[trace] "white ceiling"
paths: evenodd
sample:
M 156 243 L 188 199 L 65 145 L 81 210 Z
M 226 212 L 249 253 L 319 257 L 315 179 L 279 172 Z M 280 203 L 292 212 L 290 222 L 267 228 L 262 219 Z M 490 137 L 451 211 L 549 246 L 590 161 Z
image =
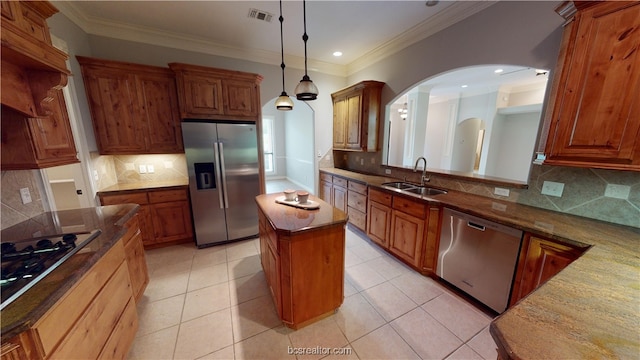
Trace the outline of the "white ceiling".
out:
M 237 1 L 53 1 L 54 5 L 87 33 L 92 34 L 237 58 L 280 65 L 280 43 L 279 2 L 270 0 L 256 1 Z M 493 1 L 442 1 L 429 8 L 424 1 L 370 1 L 366 0 L 338 1 L 308 0 L 306 5 L 309 69 L 344 76 L 354 72 L 461 20 L 493 4 Z M 303 1 L 284 0 L 283 4 L 285 61 L 288 67 L 303 68 L 304 47 L 302 39 L 303 29 Z M 273 14 L 271 23 L 248 17 L 251 8 Z M 335 57 L 331 54 L 337 50 L 344 52 L 342 57 Z

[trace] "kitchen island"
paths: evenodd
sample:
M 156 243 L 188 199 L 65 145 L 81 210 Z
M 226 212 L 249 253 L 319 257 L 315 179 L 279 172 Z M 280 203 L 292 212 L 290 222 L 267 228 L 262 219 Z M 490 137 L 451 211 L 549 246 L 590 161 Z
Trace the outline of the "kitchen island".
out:
M 347 214 L 316 197 L 310 195 L 309 199 L 320 206 L 316 209 L 303 209 L 275 202 L 283 193 L 258 195 L 256 199 L 259 216 L 261 262 L 279 316 L 286 326 L 297 329 L 333 314 L 342 304 L 344 296 L 344 275 L 345 227 L 348 219 Z
M 148 282 L 148 277 L 137 217 L 139 205 L 127 204 L 70 210 L 44 213 L 2 231 L 2 243 L 17 242 L 21 239 L 47 237 L 57 234 L 91 232 L 99 229 L 101 234 L 88 243 L 3 309 L 0 313 L 2 324 L 2 356 L 21 358 L 125 358 L 138 326 L 136 303 Z

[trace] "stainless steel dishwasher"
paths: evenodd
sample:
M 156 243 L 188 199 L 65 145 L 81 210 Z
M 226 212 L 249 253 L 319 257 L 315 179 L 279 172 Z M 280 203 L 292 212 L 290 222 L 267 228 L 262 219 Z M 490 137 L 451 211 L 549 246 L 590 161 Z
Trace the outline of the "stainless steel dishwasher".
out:
M 436 274 L 440 277 L 499 313 L 503 312 L 507 307 L 523 233 L 522 231 L 453 210 L 445 208 L 443 212 L 441 233 Z

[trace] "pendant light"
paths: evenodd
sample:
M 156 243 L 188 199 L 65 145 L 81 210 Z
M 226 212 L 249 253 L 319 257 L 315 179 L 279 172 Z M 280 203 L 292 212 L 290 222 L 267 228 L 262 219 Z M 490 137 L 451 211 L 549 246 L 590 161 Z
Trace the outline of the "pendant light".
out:
M 279 19 L 280 23 L 281 47 L 281 64 L 280 66 L 282 70 L 282 92 L 280 96 L 276 99 L 275 104 L 277 110 L 286 111 L 292 110 L 294 105 L 293 101 L 288 95 L 285 90 L 285 76 L 284 72 L 285 66 L 284 60 L 283 39 L 283 26 L 282 5 L 282 0 L 280 0 L 280 15 Z
M 295 89 L 296 99 L 305 101 L 317 99 L 318 91 L 317 87 L 313 83 L 310 79 L 307 73 L 307 44 L 308 36 L 306 30 L 306 2 L 307 1 L 303 0 L 303 13 L 304 33 L 302 37 L 304 43 L 305 55 L 304 61 L 305 65 L 305 74 L 300 82 Z

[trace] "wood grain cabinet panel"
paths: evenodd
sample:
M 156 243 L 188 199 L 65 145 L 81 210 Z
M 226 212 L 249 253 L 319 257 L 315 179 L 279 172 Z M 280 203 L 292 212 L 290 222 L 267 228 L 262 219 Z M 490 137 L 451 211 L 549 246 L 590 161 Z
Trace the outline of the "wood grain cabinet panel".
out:
M 534 236 L 526 232 L 523 241 L 522 247 L 510 300 L 510 306 L 514 304 L 536 289 L 582 255 L 586 248 L 580 248 L 558 243 L 555 241 Z
M 367 234 L 371 240 L 375 242 L 382 247 L 388 249 L 389 245 L 390 230 L 391 224 L 391 208 L 383 204 L 376 202 L 371 196 L 372 190 L 368 193 L 370 194 L 368 203 L 367 222 Z
M 565 28 L 562 49 L 552 88 L 552 104 L 544 121 L 549 124 L 549 132 L 546 141 L 546 164 L 628 170 L 640 170 L 640 50 L 640 1 L 604 1 L 600 2 L 580 2 L 575 18 Z
M 193 118 L 198 119 L 259 121 L 261 111 L 260 104 L 259 87 L 262 77 L 256 74 L 220 69 L 180 63 L 170 63 L 169 66 L 176 75 L 179 99 L 180 114 L 183 119 Z
M 53 98 L 49 107 L 52 112 L 49 116 L 41 117 L 26 117 L 22 114 L 6 106 L 2 106 L 2 169 L 7 170 L 34 169 L 71 164 L 79 162 L 62 90 L 58 90 L 53 93 Z
M 389 251 L 393 254 L 403 259 L 414 267 L 419 267 L 419 261 L 421 257 L 423 248 L 425 220 L 397 210 L 392 210 L 391 219 L 391 223 L 389 247 Z
M 139 224 L 139 219 L 140 215 L 136 214 L 132 219 L 127 222 L 127 233 L 123 236 L 123 240 L 132 289 L 136 302 L 140 300 L 149 282 L 149 277 L 143 244 L 142 235 Z
M 179 153 L 184 151 L 178 109 L 178 99 L 174 74 L 169 69 L 151 66 L 89 58 L 77 56 L 82 72 L 99 150 L 101 154 Z
M 378 150 L 378 130 L 381 114 L 381 93 L 384 83 L 375 81 L 363 81 L 347 88 L 341 90 L 332 94 L 333 108 L 333 148 L 338 150 L 365 151 L 373 152 Z

